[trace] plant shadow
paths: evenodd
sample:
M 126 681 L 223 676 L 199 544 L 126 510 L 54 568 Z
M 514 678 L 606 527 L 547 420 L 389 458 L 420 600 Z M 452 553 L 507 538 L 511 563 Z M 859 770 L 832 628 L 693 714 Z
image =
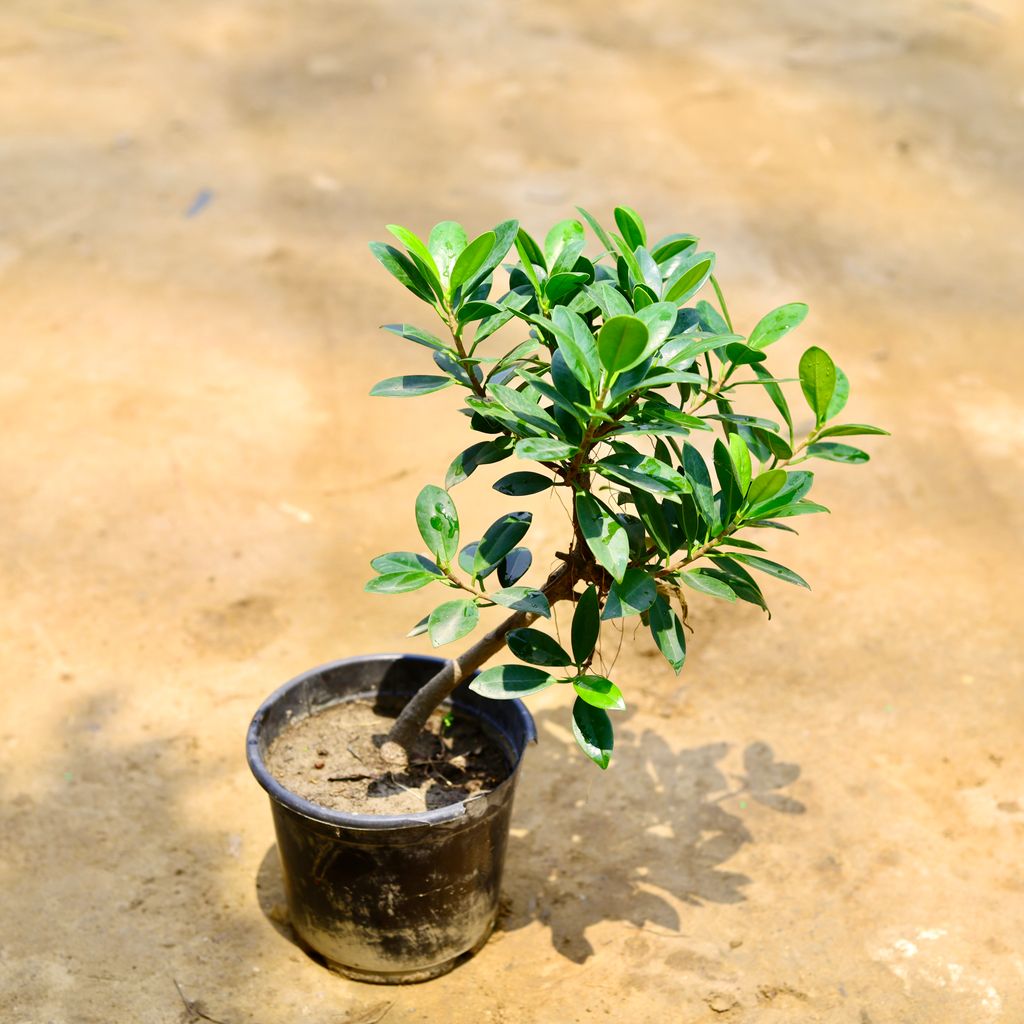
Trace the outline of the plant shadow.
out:
M 549 814 L 566 777 L 578 773 L 578 753 L 572 740 L 557 742 L 562 714 L 544 711 L 536 716 L 541 741 L 530 755 L 513 819 L 499 928 L 511 932 L 537 919 L 549 928 L 554 949 L 577 964 L 585 961 L 595 952 L 586 930 L 602 921 L 619 920 L 640 928 L 652 925 L 674 931 L 681 927 L 677 901 L 697 908 L 706 903 L 732 904 L 744 901 L 750 877 L 726 867 L 730 859 L 755 839 L 742 814 L 753 802 L 780 813 L 804 814 L 805 806 L 779 790 L 800 778 L 800 766 L 777 761 L 771 747 L 761 741 L 749 744 L 738 759 L 730 758 L 734 746 L 722 741 L 676 751 L 652 730 L 616 729 L 616 769 L 591 783 L 587 799 L 578 801 L 571 817 L 552 829 Z

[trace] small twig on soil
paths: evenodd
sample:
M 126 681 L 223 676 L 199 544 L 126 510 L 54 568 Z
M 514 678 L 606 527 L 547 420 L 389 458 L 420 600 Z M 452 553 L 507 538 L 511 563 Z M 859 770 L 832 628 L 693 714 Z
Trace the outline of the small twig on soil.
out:
M 200 1001 L 196 1000 L 189 1000 L 185 995 L 180 985 L 175 978 L 171 979 L 184 1005 L 185 1009 L 187 1024 L 195 1024 L 202 1019 L 210 1024 L 225 1024 L 225 1022 L 217 1019 L 209 1015 L 202 1009 Z
M 333 782 L 345 782 L 369 780 L 377 778 L 375 774 L 361 773 L 348 774 L 328 777 L 326 781 Z
M 393 1006 L 394 1002 L 389 1002 L 376 1006 L 372 1006 L 365 1012 L 355 1017 L 347 1017 L 341 1024 L 378 1024 L 387 1014 Z
M 361 763 L 364 763 L 362 757 L 353 749 L 351 745 L 347 745 L 346 749 L 355 759 Z

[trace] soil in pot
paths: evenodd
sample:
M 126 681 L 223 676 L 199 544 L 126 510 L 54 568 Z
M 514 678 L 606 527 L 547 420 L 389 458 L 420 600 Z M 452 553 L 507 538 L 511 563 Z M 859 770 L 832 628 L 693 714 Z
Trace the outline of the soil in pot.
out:
M 505 754 L 472 717 L 456 714 L 446 726 L 442 712 L 436 712 L 410 752 L 408 766 L 397 768 L 380 757 L 379 745 L 388 733 L 398 709 L 363 700 L 344 701 L 291 723 L 273 742 L 266 757 L 267 768 L 279 783 L 300 797 L 325 808 L 354 814 L 399 815 L 431 810 L 481 795 L 503 782 L 510 769 Z

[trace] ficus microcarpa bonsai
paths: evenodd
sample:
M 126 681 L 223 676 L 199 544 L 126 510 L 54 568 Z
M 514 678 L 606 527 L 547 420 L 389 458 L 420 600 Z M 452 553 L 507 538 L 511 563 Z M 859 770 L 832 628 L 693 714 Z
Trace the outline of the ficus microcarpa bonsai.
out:
M 799 358 L 798 378 L 779 379 L 766 366 L 767 349 L 801 325 L 808 307 L 795 301 L 768 312 L 745 337 L 735 329 L 714 271 L 715 259 L 692 234 L 674 233 L 650 243 L 644 221 L 628 206 L 614 209 L 615 231 L 605 229 L 588 211 L 554 225 L 540 244 L 513 220 L 471 239 L 454 221 L 437 223 L 425 242 L 403 226 L 388 226 L 400 246 L 372 242 L 373 255 L 397 280 L 438 314 L 442 336 L 407 323 L 385 328 L 431 352 L 436 372 L 388 378 L 372 388 L 372 395 L 413 399 L 452 387 L 463 389 L 468 428 L 482 436 L 452 460 L 442 486 L 427 484 L 416 499 L 415 518 L 428 554 L 400 551 L 373 558 L 370 593 L 402 593 L 432 586 L 451 592 L 408 635 L 427 634 L 435 648 L 470 636 L 490 607 L 511 612 L 445 667 L 406 704 L 388 736 L 392 755 L 408 748 L 434 711 L 460 683 L 506 647 L 520 662 L 486 668 L 470 683 L 472 690 L 496 700 L 525 697 L 563 682 L 572 690 L 571 731 L 586 756 L 606 769 L 614 746 L 611 713 L 626 707 L 619 686 L 594 668 L 603 622 L 639 616 L 671 668 L 679 674 L 686 656 L 687 591 L 767 607 L 757 575 L 807 587 L 800 575 L 769 558 L 753 538 L 766 529 L 791 531 L 790 519 L 827 510 L 807 497 L 815 478 L 804 465 L 813 458 L 858 465 L 870 456 L 838 438 L 887 433 L 874 425 L 833 422 L 848 401 L 849 380 L 823 349 L 812 345 Z M 483 465 L 514 459 L 527 465 L 505 474 L 492 486 L 510 499 L 556 489 L 564 496 L 568 520 L 564 545 L 546 556 L 557 566 L 539 587 L 520 584 L 533 559 L 524 542 L 532 521 L 529 511 L 508 510 L 468 544 L 451 492 Z M 567 646 L 535 626 L 559 600 L 575 603 Z M 798 440 L 784 384 L 798 383 L 814 426 Z M 777 420 L 749 411 L 748 395 L 761 391 L 777 412 Z M 583 220 L 592 228 L 598 253 L 589 256 Z M 512 346 L 498 346 L 499 330 Z

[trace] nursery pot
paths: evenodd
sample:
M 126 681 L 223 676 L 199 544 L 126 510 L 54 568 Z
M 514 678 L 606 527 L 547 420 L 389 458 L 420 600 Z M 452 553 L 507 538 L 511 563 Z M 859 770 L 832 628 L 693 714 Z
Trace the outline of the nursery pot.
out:
M 398 707 L 445 664 L 441 659 L 408 655 L 379 655 L 339 660 L 300 675 L 271 695 L 256 712 L 247 735 L 247 759 L 257 781 L 269 793 L 292 927 L 300 941 L 338 971 L 359 980 L 387 983 L 421 981 L 440 975 L 478 950 L 487 941 L 495 921 L 515 787 L 525 746 L 536 739 L 533 719 L 520 700 L 496 701 L 477 696 L 463 682 L 449 701 L 458 710 L 473 717 L 505 754 L 509 773 L 495 789 L 461 802 L 423 812 L 393 816 L 343 813 L 312 804 L 283 787 L 269 772 L 264 759 L 273 740 L 292 722 L 340 702 L 362 699 Z

